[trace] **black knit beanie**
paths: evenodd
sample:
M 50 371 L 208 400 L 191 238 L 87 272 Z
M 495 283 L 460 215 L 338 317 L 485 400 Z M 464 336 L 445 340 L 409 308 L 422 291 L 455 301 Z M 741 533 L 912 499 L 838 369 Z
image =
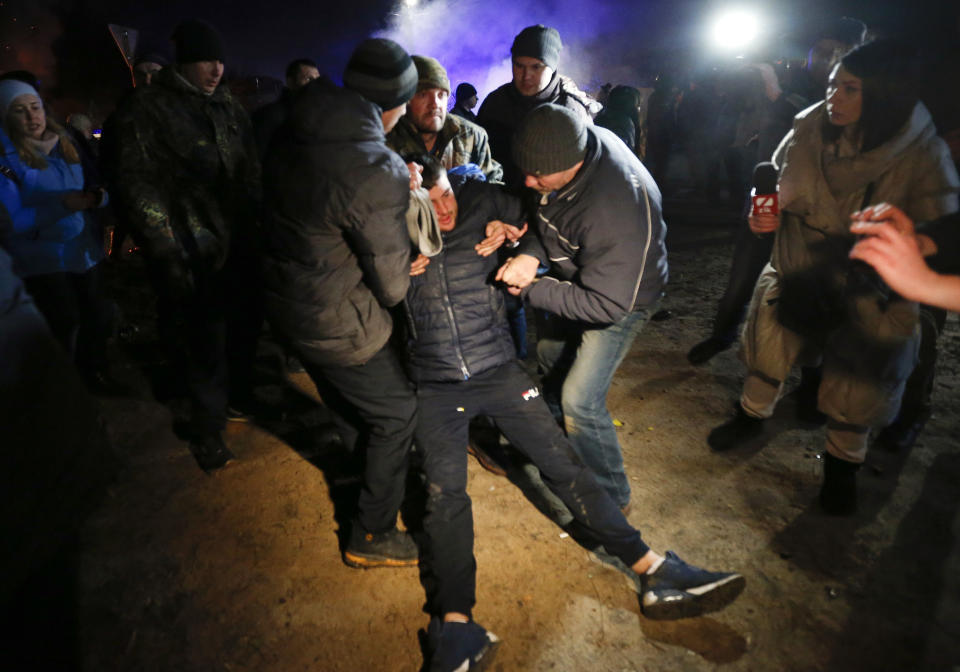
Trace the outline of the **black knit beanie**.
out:
M 380 38 L 372 38 L 364 41 L 356 48 L 344 72 L 343 78 L 344 86 L 358 93 L 384 110 L 389 110 L 409 101 L 417 91 L 418 77 L 417 70 L 409 54 L 399 45 L 391 40 Z
M 535 175 L 547 175 L 564 171 L 572 167 L 585 157 L 587 148 L 587 128 L 583 120 L 571 110 L 554 104 L 544 104 L 533 109 L 522 120 L 515 134 L 512 145 L 514 161 L 523 173 Z
M 516 36 L 511 49 L 512 56 L 516 57 L 521 56 L 535 58 L 543 62 L 552 70 L 556 70 L 559 62 L 559 57 L 562 46 L 559 34 L 555 29 L 538 24 L 524 29 Z
M 173 34 L 173 40 L 175 44 L 176 58 L 176 63 L 191 63 L 203 61 L 216 61 L 225 62 L 225 52 L 222 39 L 217 30 L 208 23 L 198 20 L 187 20 L 180 23 L 176 28 Z
M 471 97 L 477 95 L 477 90 L 471 83 L 463 82 L 456 87 L 456 98 L 457 102 L 465 101 Z

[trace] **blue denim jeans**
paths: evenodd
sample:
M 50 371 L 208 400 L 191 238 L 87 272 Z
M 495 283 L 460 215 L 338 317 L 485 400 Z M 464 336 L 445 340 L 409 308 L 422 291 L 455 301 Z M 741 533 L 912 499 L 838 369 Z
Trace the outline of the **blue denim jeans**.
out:
M 614 374 L 629 350 L 636 336 L 659 306 L 658 302 L 629 314 L 616 323 L 603 327 L 588 325 L 551 315 L 544 317 L 538 336 L 537 357 L 543 376 L 544 397 L 556 418 L 562 421 L 573 448 L 582 461 L 593 471 L 599 482 L 621 508 L 629 504 L 631 491 L 624 469 L 622 454 L 612 419 L 607 408 L 607 396 Z

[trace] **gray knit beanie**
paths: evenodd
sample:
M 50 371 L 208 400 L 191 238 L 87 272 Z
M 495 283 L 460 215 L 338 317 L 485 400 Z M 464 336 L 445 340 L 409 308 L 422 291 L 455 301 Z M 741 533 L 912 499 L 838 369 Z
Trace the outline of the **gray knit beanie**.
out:
M 542 61 L 552 70 L 556 70 L 559 62 L 559 57 L 562 46 L 561 39 L 556 29 L 537 24 L 524 29 L 516 36 L 511 49 L 512 57 L 522 56 L 535 58 Z
M 344 72 L 343 78 L 344 86 L 358 93 L 385 111 L 395 108 L 411 99 L 416 91 L 418 80 L 417 70 L 409 54 L 398 43 L 382 38 L 372 38 L 364 41 L 356 48 Z
M 583 120 L 571 110 L 554 104 L 544 104 L 533 109 L 522 120 L 515 134 L 512 145 L 514 161 L 523 173 L 540 176 L 561 172 L 570 168 L 585 158 L 587 149 L 587 128 Z

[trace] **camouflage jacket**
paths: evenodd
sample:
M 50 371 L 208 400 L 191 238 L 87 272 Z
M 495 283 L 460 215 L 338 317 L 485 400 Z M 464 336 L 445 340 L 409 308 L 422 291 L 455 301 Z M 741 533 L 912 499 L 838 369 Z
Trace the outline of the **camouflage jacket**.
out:
M 503 174 L 502 166 L 492 158 L 486 131 L 478 125 L 464 119 L 448 113 L 443 126 L 438 135 L 431 154 L 437 157 L 447 169 L 470 163 L 477 164 L 490 182 L 501 182 Z M 402 156 L 428 153 L 425 145 L 418 131 L 408 117 L 404 115 L 387 137 L 388 146 Z
M 198 270 L 209 271 L 221 268 L 233 243 L 254 244 L 260 198 L 260 168 L 249 116 L 223 85 L 207 96 L 189 84 L 170 66 L 159 72 L 152 85 L 127 98 L 115 114 L 112 126 L 118 148 L 111 189 L 117 205 L 151 262 L 157 263 L 176 280 Z

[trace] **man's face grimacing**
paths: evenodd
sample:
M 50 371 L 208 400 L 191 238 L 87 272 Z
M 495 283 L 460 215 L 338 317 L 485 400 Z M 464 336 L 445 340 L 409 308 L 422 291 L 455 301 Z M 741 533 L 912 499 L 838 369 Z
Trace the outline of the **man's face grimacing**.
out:
M 546 88 L 555 72 L 541 60 L 526 56 L 517 56 L 512 59 L 513 81 L 515 87 L 521 95 L 528 96 L 534 95 Z
M 452 231 L 456 225 L 458 209 L 457 202 L 446 174 L 444 171 L 439 177 L 433 187 L 429 189 L 430 199 L 438 218 L 438 227 L 443 232 Z
M 526 186 L 542 194 L 549 194 L 559 190 L 565 186 L 573 179 L 583 164 L 582 160 L 570 168 L 559 172 L 543 175 L 526 174 L 525 181 Z
M 445 120 L 449 96 L 449 91 L 439 88 L 422 89 L 416 93 L 408 105 L 408 115 L 418 130 L 423 133 L 438 133 L 442 128 Z

